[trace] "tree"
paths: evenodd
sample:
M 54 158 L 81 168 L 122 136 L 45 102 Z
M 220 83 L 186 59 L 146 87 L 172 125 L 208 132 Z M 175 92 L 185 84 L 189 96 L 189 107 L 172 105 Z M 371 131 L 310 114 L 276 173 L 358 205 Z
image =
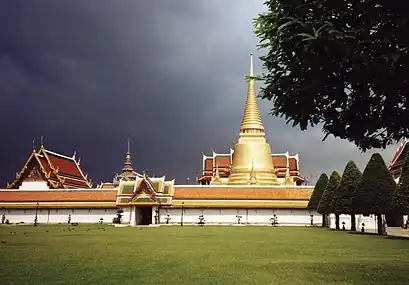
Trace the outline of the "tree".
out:
M 402 171 L 397 188 L 394 194 L 394 208 L 399 214 L 408 215 L 409 213 L 409 156 L 406 156 L 404 160 Z
M 345 168 L 339 185 L 334 195 L 332 202 L 332 207 L 334 210 L 335 214 L 351 214 L 351 231 L 356 231 L 356 227 L 355 212 L 352 206 L 352 202 L 361 179 L 362 174 L 354 162 L 355 161 L 350 160 L 347 164 Z
M 334 212 L 331 206 L 331 202 L 338 186 L 341 178 L 337 171 L 333 171 L 330 177 L 329 181 L 323 194 L 320 200 L 317 211 L 321 214 L 326 216 L 326 215 Z M 336 228 L 339 229 L 339 215 L 336 221 Z
M 261 91 L 261 98 L 273 101 L 272 115 L 284 117 L 289 122 L 303 130 L 320 124 L 325 134 L 323 141 L 330 134 L 353 142 L 364 151 L 372 147 L 379 148 L 395 142 L 409 135 L 409 108 L 406 107 L 409 96 L 409 82 L 406 77 L 409 66 L 409 40 L 407 36 L 409 13 L 405 1 L 327 1 L 323 0 L 305 1 L 265 0 L 268 11 L 255 19 L 255 32 L 260 41 L 259 48 L 266 49 L 267 54 L 260 58 L 267 73 L 262 76 L 265 86 Z
M 377 216 L 377 222 L 378 234 L 383 234 L 382 214 L 384 214 L 391 210 L 393 205 L 392 202 L 393 194 L 396 188 L 396 184 L 388 170 L 381 155 L 378 153 L 374 153 L 371 157 L 362 175 L 361 183 L 356 190 L 356 194 L 352 206 L 356 213 L 360 213 L 365 215 L 374 214 Z
M 323 173 L 322 173 L 317 182 L 315 186 L 309 201 L 307 208 L 311 210 L 317 210 L 318 206 L 319 203 L 328 183 L 328 178 L 327 174 Z M 325 214 L 323 214 L 322 217 L 322 226 L 325 226 Z

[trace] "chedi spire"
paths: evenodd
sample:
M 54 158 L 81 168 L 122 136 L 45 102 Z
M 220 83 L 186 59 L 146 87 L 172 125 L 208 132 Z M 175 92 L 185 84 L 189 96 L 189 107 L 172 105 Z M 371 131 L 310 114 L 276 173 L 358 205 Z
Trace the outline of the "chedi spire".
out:
M 264 136 L 264 128 L 261 117 L 257 101 L 257 98 L 255 90 L 255 80 L 256 78 L 254 74 L 253 67 L 253 55 L 251 52 L 250 57 L 250 69 L 248 77 L 247 75 L 248 83 L 247 97 L 245 105 L 244 113 L 240 129 L 240 136 L 247 135 L 253 135 Z

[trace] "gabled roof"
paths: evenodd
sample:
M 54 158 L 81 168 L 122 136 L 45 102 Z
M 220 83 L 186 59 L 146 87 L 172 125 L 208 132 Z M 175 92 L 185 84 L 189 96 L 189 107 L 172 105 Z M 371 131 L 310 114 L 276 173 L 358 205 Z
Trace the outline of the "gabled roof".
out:
M 391 169 L 394 165 L 396 163 L 399 161 L 401 156 L 404 152 L 404 151 L 408 145 L 409 141 L 407 140 L 406 140 L 402 142 L 401 143 L 397 149 L 396 150 L 393 156 L 391 161 L 390 161 L 388 165 L 388 169 Z
M 22 169 L 16 176 L 15 180 L 11 183 L 7 185 L 7 188 L 18 188 L 29 175 L 33 169 L 38 169 L 42 180 L 46 181 L 51 189 L 60 188 L 92 188 L 92 183 L 84 173 L 80 167 L 80 163 L 75 160 L 75 155 L 70 157 L 45 149 L 42 144 L 38 151 L 33 150 Z

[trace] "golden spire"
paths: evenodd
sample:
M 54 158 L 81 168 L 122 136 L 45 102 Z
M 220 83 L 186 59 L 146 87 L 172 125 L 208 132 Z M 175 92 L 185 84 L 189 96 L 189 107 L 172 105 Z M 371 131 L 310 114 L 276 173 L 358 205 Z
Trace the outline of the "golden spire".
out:
M 127 173 L 128 172 L 133 174 L 132 162 L 130 148 L 130 137 L 128 134 L 127 143 L 127 152 L 125 156 L 124 166 L 123 167 L 122 171 L 123 173 Z
M 264 127 L 262 122 L 257 100 L 255 89 L 255 77 L 253 69 L 253 55 L 251 52 L 250 57 L 250 71 L 247 77 L 248 81 L 248 87 L 247 96 L 244 113 L 240 129 L 240 136 L 245 135 L 260 136 L 264 136 Z
M 264 127 L 262 122 L 257 100 L 255 89 L 255 82 L 256 78 L 253 69 L 253 61 L 252 54 L 250 54 L 250 70 L 248 78 L 248 87 L 246 103 L 242 120 L 238 142 L 234 146 L 231 169 L 229 173 L 228 184 L 233 185 L 243 185 L 247 184 L 266 185 L 277 185 L 279 184 L 272 161 L 271 154 L 271 146 L 266 142 Z
M 219 173 L 219 168 L 217 162 L 216 163 L 216 168 L 214 172 L 213 171 L 213 176 L 211 180 L 211 184 L 221 184 L 221 181 Z

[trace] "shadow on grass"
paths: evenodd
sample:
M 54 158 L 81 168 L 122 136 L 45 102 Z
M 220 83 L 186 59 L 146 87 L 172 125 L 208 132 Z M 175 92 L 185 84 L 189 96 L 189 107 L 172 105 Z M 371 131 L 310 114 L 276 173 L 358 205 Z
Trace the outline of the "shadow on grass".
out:
M 354 232 L 348 231 L 349 234 L 357 235 L 372 236 L 376 236 L 387 239 L 396 240 L 409 240 L 409 236 L 405 236 L 387 235 L 378 235 L 377 233 L 365 232 Z

